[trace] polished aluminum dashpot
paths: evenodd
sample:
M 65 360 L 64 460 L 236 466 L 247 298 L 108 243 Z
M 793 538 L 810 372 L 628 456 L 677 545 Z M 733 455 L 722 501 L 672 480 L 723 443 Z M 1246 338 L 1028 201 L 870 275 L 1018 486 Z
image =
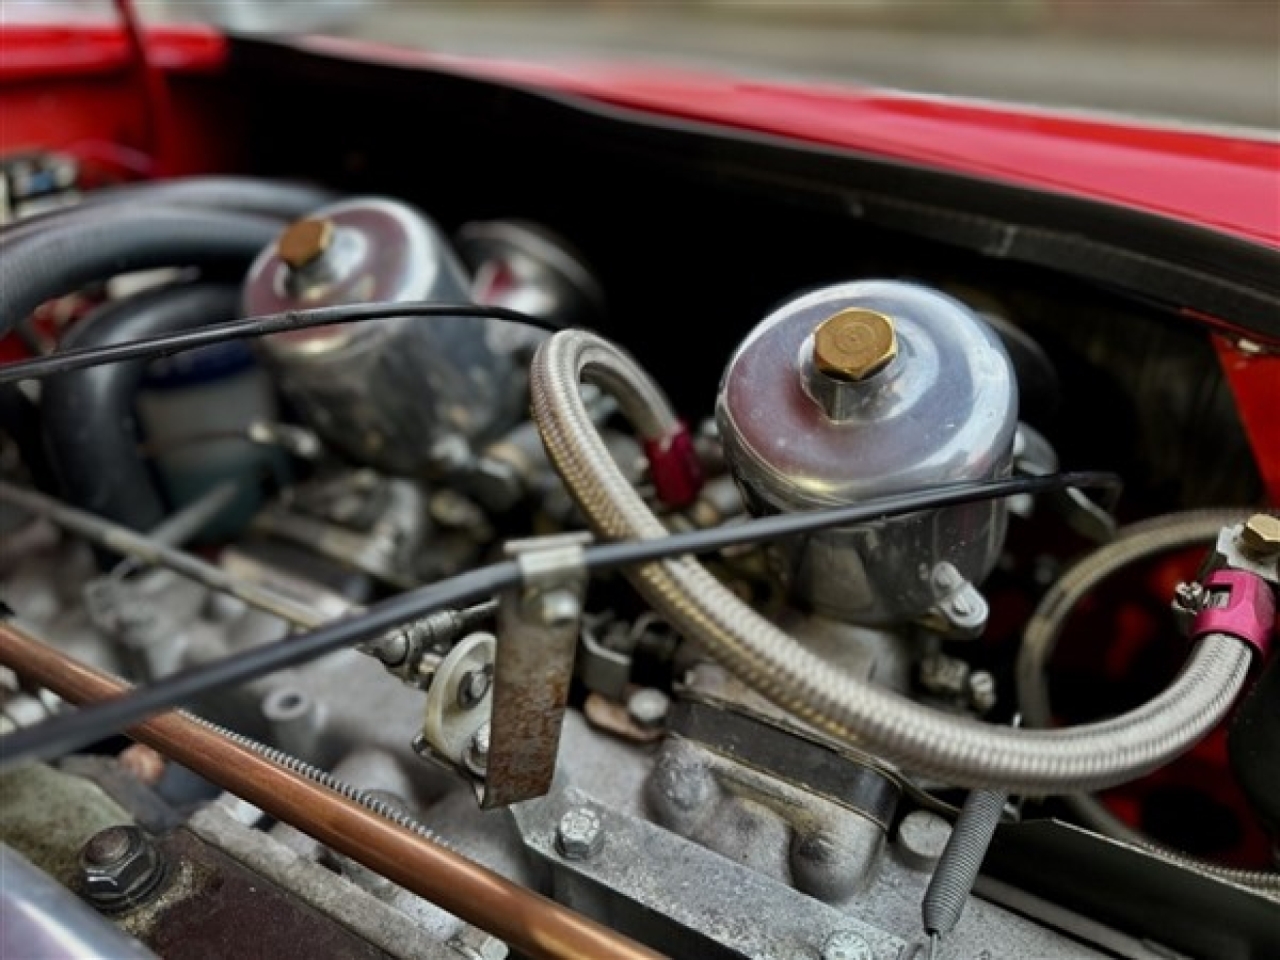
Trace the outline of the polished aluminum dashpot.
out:
M 330 444 L 358 461 L 401 476 L 431 471 L 441 443 L 490 441 L 515 422 L 521 402 L 510 351 L 504 347 L 502 324 L 494 319 L 401 317 L 292 331 L 265 338 L 261 345 L 284 390 L 307 420 Z M 341 201 L 291 225 L 255 262 L 246 281 L 243 302 L 248 316 L 305 308 L 375 301 L 471 302 L 470 281 L 442 234 L 431 221 L 407 204 L 375 197 Z
M 935 290 L 903 281 L 867 280 L 824 288 L 790 301 L 756 327 L 734 354 L 721 381 L 716 418 L 729 465 L 753 512 L 770 513 L 856 503 L 889 494 L 925 490 L 940 484 L 1003 477 L 1010 473 L 1017 420 L 1017 387 L 1010 360 L 994 331 L 965 305 Z M 899 519 L 823 533 L 787 543 L 773 554 L 778 571 L 796 599 L 825 615 L 860 624 L 885 625 L 918 619 L 931 613 L 967 583 L 977 583 L 991 571 L 1001 550 L 1007 522 L 1004 504 L 992 501 L 913 514 Z

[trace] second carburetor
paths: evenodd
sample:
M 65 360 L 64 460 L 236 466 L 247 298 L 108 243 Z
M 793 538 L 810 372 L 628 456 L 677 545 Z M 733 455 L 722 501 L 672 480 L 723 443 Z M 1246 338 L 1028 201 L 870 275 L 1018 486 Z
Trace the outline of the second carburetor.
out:
M 1017 386 L 1009 359 L 993 330 L 963 304 L 934 290 L 896 281 L 863 281 L 819 290 L 787 303 L 759 325 L 736 351 L 722 379 L 716 416 L 728 463 L 752 510 L 770 512 L 839 505 L 950 482 L 998 478 L 1011 472 L 1017 416 Z M 982 627 L 981 609 L 947 604 L 988 575 L 1000 555 L 1006 522 L 1004 503 L 996 501 L 922 513 L 878 524 L 816 535 L 782 551 L 778 565 L 795 598 L 824 614 L 865 625 L 899 625 L 941 610 L 963 631 L 976 632 Z

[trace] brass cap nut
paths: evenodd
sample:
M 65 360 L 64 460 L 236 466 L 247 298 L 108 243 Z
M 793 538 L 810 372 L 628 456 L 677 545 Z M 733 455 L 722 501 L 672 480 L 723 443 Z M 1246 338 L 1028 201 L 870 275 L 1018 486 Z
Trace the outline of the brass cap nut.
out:
M 278 239 L 276 248 L 279 258 L 292 268 L 299 269 L 313 262 L 327 250 L 333 241 L 334 226 L 331 220 L 320 218 L 305 218 L 297 221 L 288 226 Z
M 836 313 L 819 324 L 814 333 L 813 363 L 817 371 L 836 379 L 854 382 L 864 380 L 883 369 L 896 357 L 898 349 L 894 323 L 888 316 L 874 311 L 858 308 L 850 308 Z
M 1269 558 L 1280 553 L 1280 516 L 1263 513 L 1258 513 L 1249 518 L 1244 524 L 1240 533 L 1240 545 L 1245 551 L 1254 556 L 1262 558 Z

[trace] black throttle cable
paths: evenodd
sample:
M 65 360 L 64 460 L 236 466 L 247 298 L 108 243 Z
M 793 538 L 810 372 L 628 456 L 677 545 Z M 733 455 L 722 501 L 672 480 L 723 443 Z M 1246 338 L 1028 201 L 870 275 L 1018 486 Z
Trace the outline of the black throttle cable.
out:
M 102 364 L 141 359 L 154 359 L 197 348 L 225 342 L 317 327 L 402 317 L 456 317 L 497 320 L 529 326 L 556 333 L 564 327 L 554 321 L 495 306 L 430 302 L 377 302 L 331 306 L 264 315 L 210 325 L 189 330 L 138 339 L 124 343 L 65 350 L 41 357 L 0 366 L 0 385 L 38 379 Z
M 368 640 L 437 611 L 474 602 L 520 583 L 520 569 L 514 561 L 504 561 L 403 593 L 317 629 L 180 672 L 115 699 L 60 716 L 0 738 L 0 774 L 25 763 L 51 759 L 122 731 L 154 714 L 357 643 Z M 829 528 L 869 523 L 928 509 L 1067 488 L 1099 488 L 1117 494 L 1122 483 L 1117 475 L 1104 472 L 1078 472 L 961 483 L 874 499 L 856 505 L 778 515 L 751 520 L 741 524 L 675 534 L 663 538 L 594 545 L 584 549 L 583 561 L 587 571 L 598 572 L 810 533 Z

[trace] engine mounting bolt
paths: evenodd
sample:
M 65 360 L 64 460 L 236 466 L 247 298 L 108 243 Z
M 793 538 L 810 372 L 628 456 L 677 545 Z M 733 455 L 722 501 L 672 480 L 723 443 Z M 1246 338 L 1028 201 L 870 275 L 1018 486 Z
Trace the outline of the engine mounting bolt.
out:
M 123 909 L 141 902 L 158 887 L 164 874 L 164 862 L 146 834 L 136 826 L 121 825 L 107 828 L 93 835 L 82 848 L 80 856 L 80 869 L 84 892 L 95 905 L 106 910 Z
M 873 960 L 873 952 L 865 938 L 855 932 L 842 930 L 832 933 L 823 944 L 821 956 L 823 960 Z
M 1280 516 L 1263 513 L 1257 513 L 1248 519 L 1241 529 L 1239 537 L 1240 545 L 1252 558 L 1268 560 L 1280 554 Z
M 898 354 L 896 329 L 892 320 L 884 314 L 860 308 L 851 308 L 839 311 L 819 324 L 814 331 L 813 364 L 818 371 L 837 380 L 857 382 L 868 378 L 885 368 Z
M 599 853 L 603 846 L 605 835 L 603 825 L 598 813 L 589 807 L 577 807 L 571 809 L 564 814 L 558 824 L 556 836 L 556 845 L 561 854 L 568 860 L 586 860 Z
M 670 707 L 670 699 L 663 691 L 653 688 L 643 688 L 631 694 L 627 701 L 627 712 L 631 719 L 639 726 L 650 729 L 658 727 L 666 720 Z
M 293 269 L 300 269 L 313 262 L 329 248 L 333 241 L 334 227 L 332 221 L 322 218 L 305 218 L 296 221 L 287 227 L 277 240 L 276 250 L 280 259 Z

